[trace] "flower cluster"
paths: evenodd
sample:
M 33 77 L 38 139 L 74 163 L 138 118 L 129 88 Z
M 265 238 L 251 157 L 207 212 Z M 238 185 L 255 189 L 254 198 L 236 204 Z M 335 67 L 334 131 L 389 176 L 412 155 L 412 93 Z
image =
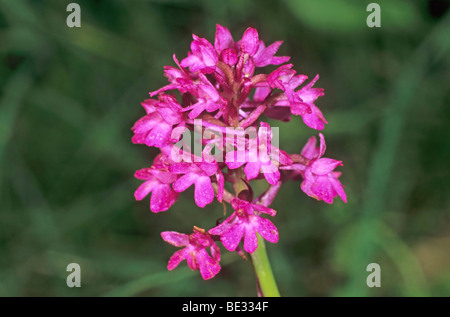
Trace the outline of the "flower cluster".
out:
M 150 98 L 141 103 L 146 113 L 132 128 L 133 133 L 132 142 L 158 148 L 160 152 L 151 166 L 137 171 L 135 177 L 144 181 L 135 192 L 136 199 L 141 200 L 150 194 L 150 210 L 155 213 L 166 211 L 177 201 L 179 194 L 194 185 L 194 201 L 201 209 L 215 200 L 230 203 L 233 211 L 225 220 L 209 230 L 194 227 L 194 232 L 189 235 L 171 231 L 160 234 L 165 241 L 177 247 L 183 247 L 172 256 L 168 265 L 169 270 L 174 269 L 184 259 L 192 270 L 199 270 L 204 279 L 213 278 L 220 270 L 220 249 L 215 242 L 220 241 L 227 250 L 241 252 L 239 245 L 242 240 L 245 252 L 252 253 L 258 248 L 257 234 L 269 242 L 276 243 L 279 237 L 277 228 L 265 215 L 275 217 L 276 211 L 268 207 L 284 181 L 301 179 L 301 189 L 309 196 L 331 204 L 337 195 L 346 203 L 346 195 L 335 168 L 342 165 L 341 161 L 323 157 L 326 148 L 324 136 L 319 132 L 320 144 L 316 148 L 316 137 L 311 137 L 299 154 L 289 154 L 279 148 L 273 127 L 259 119 L 264 117 L 282 121 L 289 121 L 292 115 L 301 117 L 303 122 L 312 129 L 323 130 L 327 122 L 319 108 L 315 104 L 316 99 L 324 94 L 323 89 L 313 87 L 319 76 L 306 83 L 308 77 L 295 71 L 287 56 L 275 56 L 282 42 L 278 41 L 268 46 L 260 39 L 256 29 L 249 27 L 237 42 L 227 28 L 217 25 L 214 43 L 194 35 L 187 57 L 179 61 L 173 56 L 176 66 L 165 66 L 164 73 L 170 83 L 150 94 Z M 269 188 L 258 197 L 254 198 L 250 182 L 254 179 L 266 179 Z M 190 138 L 186 138 L 186 132 L 200 134 L 200 140 L 194 141 L 194 148 L 200 143 L 200 151 L 193 151 Z M 269 74 L 259 70 L 269 65 L 281 65 Z

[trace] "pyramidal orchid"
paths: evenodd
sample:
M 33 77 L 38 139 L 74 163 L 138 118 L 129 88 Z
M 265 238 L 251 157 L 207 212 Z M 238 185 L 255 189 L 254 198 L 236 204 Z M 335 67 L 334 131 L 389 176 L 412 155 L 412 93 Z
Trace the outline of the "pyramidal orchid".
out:
M 210 279 L 219 274 L 221 254 L 218 242 L 222 244 L 226 251 L 239 253 L 245 259 L 245 252 L 249 254 L 256 273 L 258 294 L 265 296 L 280 296 L 267 257 L 264 242 L 277 243 L 280 237 L 278 230 L 271 219 L 276 217 L 277 212 L 269 207 L 276 197 L 281 186 L 289 181 L 300 181 L 300 188 L 308 196 L 331 205 L 337 197 L 346 202 L 347 198 L 342 184 L 339 179 L 341 173 L 334 170 L 343 165 L 342 161 L 324 157 L 326 146 L 323 134 L 319 133 L 319 146 L 314 135 L 308 140 L 300 153 L 288 153 L 282 150 L 278 141 L 278 127 L 269 125 L 268 120 L 290 121 L 292 116 L 300 116 L 304 124 L 314 130 L 323 131 L 327 121 L 316 103 L 317 99 L 325 94 L 323 89 L 314 87 L 319 78 L 317 74 L 309 83 L 306 75 L 297 73 L 288 56 L 276 56 L 282 41 L 266 45 L 261 39 L 256 29 L 250 27 L 246 29 L 241 38 L 236 41 L 226 27 L 217 24 L 214 42 L 195 35 L 186 57 L 179 60 L 173 55 L 175 66 L 164 66 L 164 74 L 169 83 L 165 86 L 150 93 L 150 98 L 141 103 L 146 114 L 134 124 L 132 142 L 159 149 L 159 153 L 151 165 L 136 171 L 135 177 L 143 181 L 134 194 L 138 201 L 150 195 L 150 210 L 155 213 L 165 212 L 175 204 L 180 194 L 194 186 L 193 200 L 200 209 L 212 204 L 229 204 L 231 211 L 227 216 L 202 213 L 201 217 L 210 217 L 212 226 L 208 229 L 201 229 L 192 224 L 194 231 L 189 234 L 167 231 L 161 233 L 163 240 L 179 248 L 170 259 L 167 268 L 173 271 L 184 259 L 191 270 L 199 270 L 203 279 Z M 252 182 L 260 179 L 267 183 L 267 189 L 256 198 L 253 193 Z M 275 64 L 276 70 L 265 72 L 264 67 Z

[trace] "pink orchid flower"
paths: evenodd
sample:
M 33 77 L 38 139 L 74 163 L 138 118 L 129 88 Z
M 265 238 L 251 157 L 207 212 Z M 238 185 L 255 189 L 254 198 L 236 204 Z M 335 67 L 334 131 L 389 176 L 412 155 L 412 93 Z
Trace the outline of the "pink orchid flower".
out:
M 189 235 L 171 231 L 166 231 L 161 233 L 163 240 L 177 247 L 184 247 L 184 248 L 174 253 L 170 259 L 167 267 L 169 271 L 175 269 L 181 261 L 186 260 L 188 265 L 191 270 L 200 270 L 203 279 L 207 280 L 212 278 L 220 271 L 221 267 L 219 263 L 220 259 L 220 249 L 212 239 L 209 234 L 205 233 L 204 230 L 194 227 L 194 233 Z M 209 255 L 207 248 L 211 251 Z
M 337 178 L 342 174 L 339 172 L 335 172 L 334 169 L 338 166 L 343 166 L 342 161 L 321 157 L 325 154 L 326 146 L 324 136 L 319 132 L 320 142 L 320 146 L 316 149 L 316 138 L 312 137 L 308 140 L 301 153 L 305 157 L 310 160 L 309 164 L 305 167 L 303 174 L 305 178 L 301 184 L 301 189 L 309 196 L 318 200 L 322 200 L 327 203 L 331 204 L 336 196 L 338 196 L 345 202 L 347 202 L 347 198 L 343 186 Z
M 134 133 L 132 140 L 133 143 L 138 144 L 146 144 L 147 146 L 164 147 L 178 140 L 172 140 L 171 136 L 174 126 L 184 125 L 183 118 L 181 112 L 182 109 L 174 97 L 166 95 L 159 95 L 159 100 L 147 99 L 142 104 L 147 113 L 147 115 L 138 120 L 134 125 L 132 129 Z
M 235 169 L 245 165 L 244 172 L 248 180 L 256 179 L 261 172 L 269 184 L 276 185 L 280 178 L 280 173 L 278 169 L 278 165 L 286 165 L 293 164 L 287 153 L 271 145 L 272 133 L 270 126 L 266 122 L 261 122 L 258 132 L 257 139 L 253 142 L 250 140 L 244 140 L 245 144 L 245 150 L 240 149 L 229 151 L 226 155 L 226 164 L 231 169 Z
M 176 163 L 170 166 L 170 172 L 177 175 L 183 175 L 173 183 L 173 189 L 178 193 L 184 191 L 194 184 L 195 185 L 194 198 L 197 205 L 202 208 L 209 204 L 213 201 L 215 195 L 211 180 L 211 176 L 216 176 L 219 188 L 218 199 L 221 202 L 221 197 L 220 188 L 223 192 L 223 177 L 220 177 L 221 174 L 218 170 L 218 164 L 215 162 L 184 162 Z
M 256 250 L 258 245 L 256 232 L 258 233 L 265 239 L 270 242 L 274 243 L 278 242 L 279 236 L 277 228 L 275 226 L 270 220 L 260 217 L 261 212 L 275 217 L 276 211 L 270 208 L 260 205 L 251 203 L 234 197 L 231 201 L 232 206 L 235 211 L 227 219 L 217 226 L 208 231 L 210 234 L 219 236 L 222 243 L 227 250 L 232 251 L 236 250 L 237 247 L 242 238 L 244 239 L 244 250 L 252 254 Z
M 162 169 L 158 169 L 156 165 L 151 168 L 146 168 L 136 171 L 135 176 L 138 179 L 145 180 L 145 182 L 141 184 L 135 192 L 135 196 L 136 200 L 141 200 L 151 192 L 150 207 L 151 211 L 156 213 L 168 210 L 176 201 L 179 195 L 179 194 L 172 189 L 171 185 L 177 178 L 177 176 L 169 172 Z

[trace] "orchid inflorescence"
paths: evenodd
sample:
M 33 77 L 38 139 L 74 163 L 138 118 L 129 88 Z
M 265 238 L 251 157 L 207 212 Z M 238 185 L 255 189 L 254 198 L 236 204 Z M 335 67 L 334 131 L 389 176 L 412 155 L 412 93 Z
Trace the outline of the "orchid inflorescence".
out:
M 142 104 L 147 114 L 133 125 L 133 143 L 159 148 L 160 152 L 155 158 L 152 166 L 136 171 L 135 177 L 144 181 L 135 192 L 135 198 L 140 201 L 151 192 L 150 209 L 156 213 L 166 211 L 177 201 L 179 194 L 194 185 L 194 201 L 201 209 L 214 201 L 231 204 L 233 213 L 210 230 L 194 227 L 194 233 L 186 234 L 171 231 L 161 232 L 162 238 L 167 242 L 182 249 L 175 252 L 169 261 L 168 270 L 174 269 L 184 259 L 192 270 L 199 270 L 204 279 L 210 279 L 220 271 L 220 250 L 216 242 L 220 240 L 227 250 L 243 253 L 239 245 L 243 239 L 243 250 L 251 254 L 258 248 L 257 233 L 269 242 L 276 243 L 279 238 L 278 230 L 272 222 L 262 215 L 276 216 L 276 211 L 269 207 L 282 183 L 291 180 L 301 180 L 301 189 L 309 196 L 330 204 L 338 195 L 345 203 L 347 199 L 342 185 L 338 179 L 341 173 L 333 170 L 343 162 L 323 157 L 326 147 L 324 136 L 319 132 L 319 146 L 314 136 L 309 139 L 299 154 L 289 154 L 279 148 L 277 136 L 273 133 L 275 128 L 259 120 L 261 116 L 282 121 L 289 121 L 292 115 L 300 116 L 307 126 L 316 130 L 322 130 L 327 122 L 318 107 L 314 104 L 317 98 L 324 95 L 323 89 L 313 87 L 319 76 L 300 87 L 307 80 L 307 76 L 297 73 L 289 62 L 290 56 L 274 56 L 282 43 L 278 41 L 266 47 L 255 28 L 248 27 L 239 41 L 234 41 L 228 28 L 217 25 L 214 45 L 207 40 L 194 35 L 189 55 L 180 62 L 173 56 L 176 66 L 164 66 L 164 74 L 170 83 L 149 95 L 158 99 L 147 99 Z M 255 199 L 250 181 L 255 179 L 265 179 L 269 185 L 267 190 Z M 283 65 L 268 74 L 254 72 L 268 65 Z M 193 150 L 186 132 L 200 134 Z M 168 91 L 178 91 L 178 95 L 169 94 Z M 198 152 L 196 144 L 202 145 Z

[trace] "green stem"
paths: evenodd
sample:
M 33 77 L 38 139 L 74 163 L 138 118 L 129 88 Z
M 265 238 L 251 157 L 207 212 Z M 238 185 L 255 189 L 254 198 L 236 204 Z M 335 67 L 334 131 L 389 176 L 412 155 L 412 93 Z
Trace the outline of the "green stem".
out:
M 256 251 L 250 254 L 256 275 L 260 292 L 262 296 L 267 297 L 280 297 L 280 295 L 271 267 L 266 250 L 264 239 L 257 233 L 258 241 L 258 247 Z

